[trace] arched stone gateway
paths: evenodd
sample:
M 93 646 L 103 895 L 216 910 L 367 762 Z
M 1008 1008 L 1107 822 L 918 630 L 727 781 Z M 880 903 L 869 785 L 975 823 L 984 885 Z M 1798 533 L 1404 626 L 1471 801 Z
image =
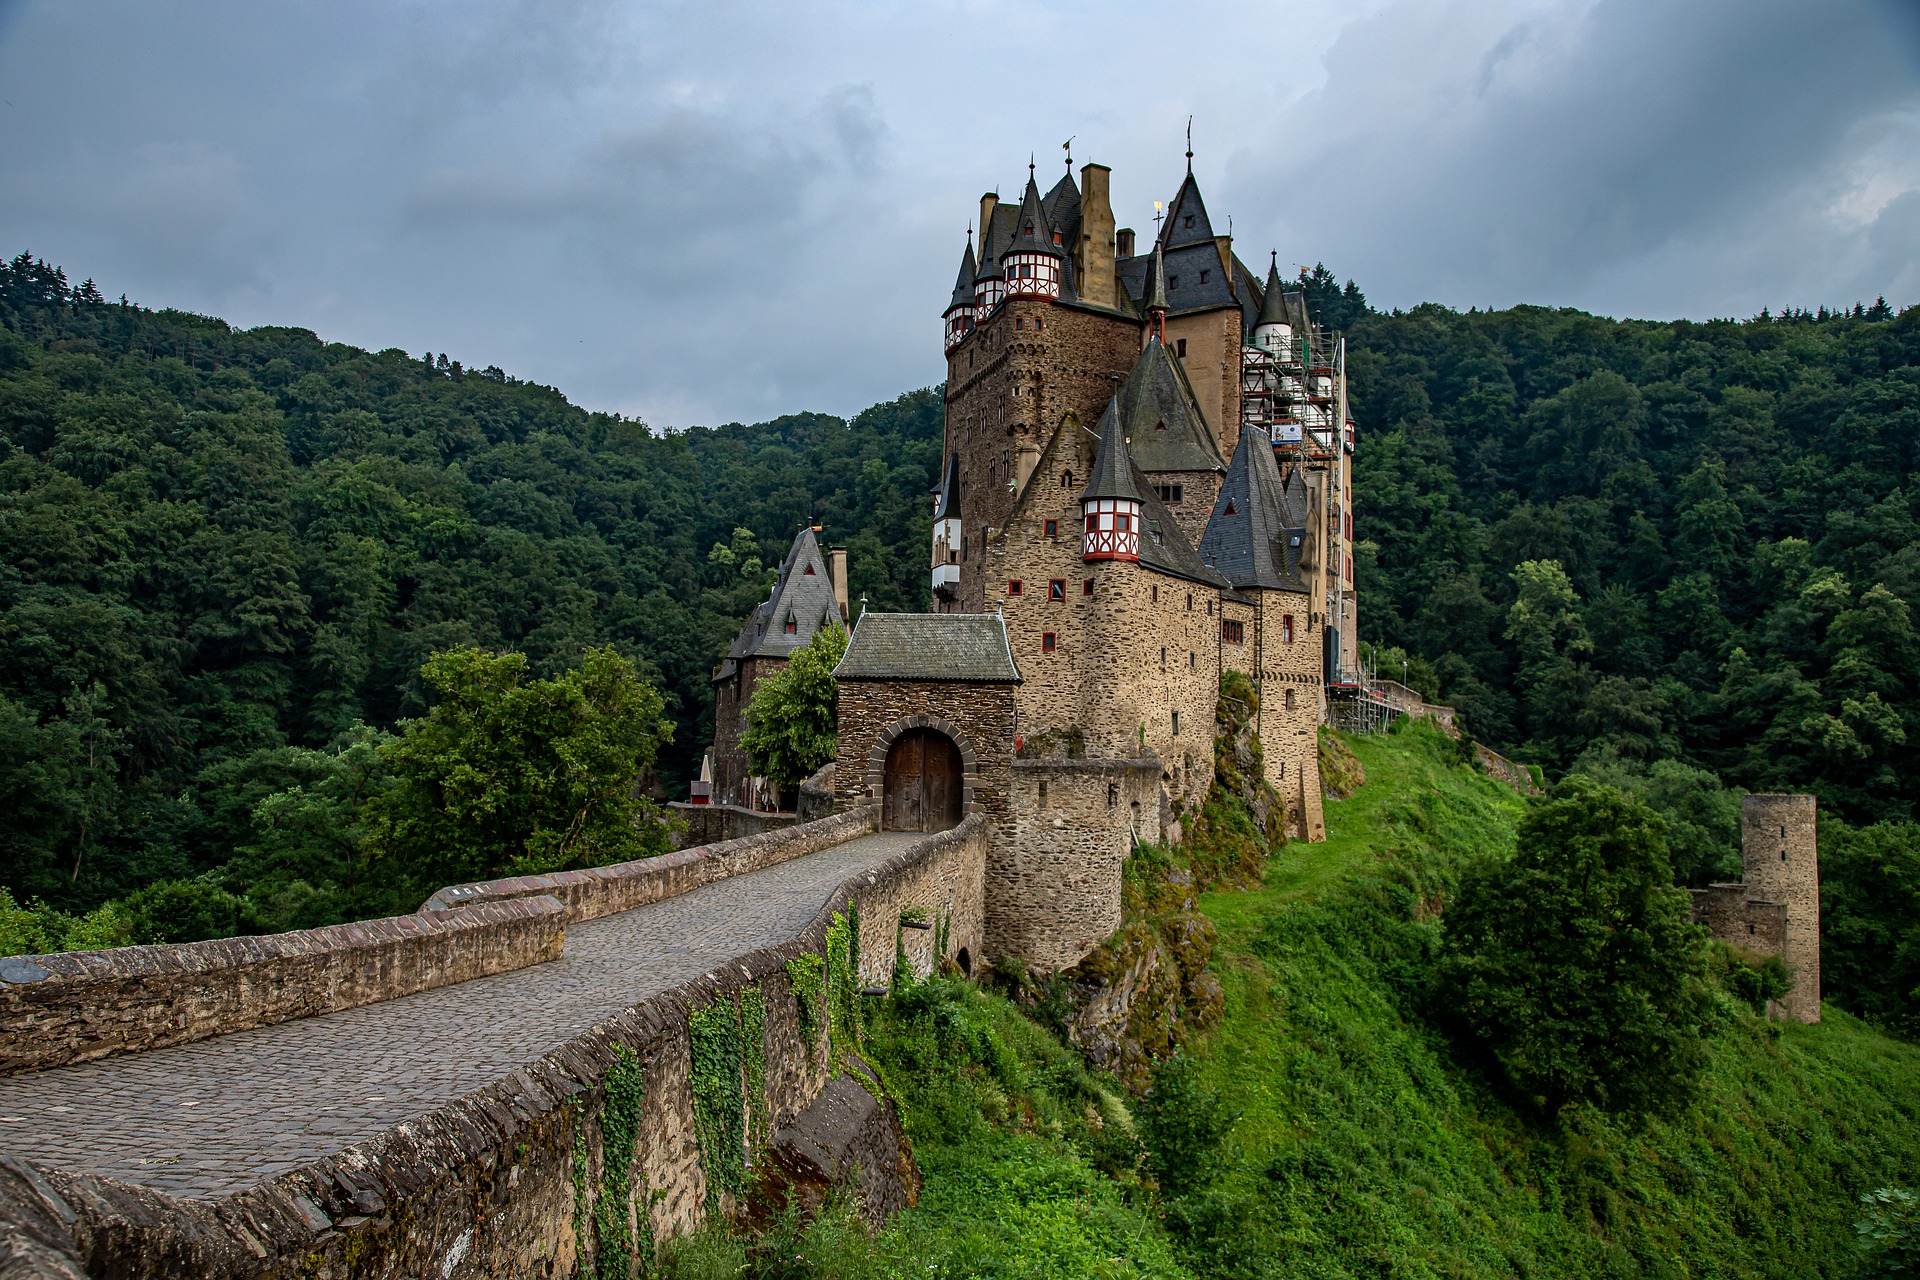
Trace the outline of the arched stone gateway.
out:
M 965 811 L 965 770 L 961 751 L 952 738 L 934 728 L 918 727 L 899 734 L 888 747 L 883 770 L 882 827 L 889 831 L 942 831 L 957 825 Z

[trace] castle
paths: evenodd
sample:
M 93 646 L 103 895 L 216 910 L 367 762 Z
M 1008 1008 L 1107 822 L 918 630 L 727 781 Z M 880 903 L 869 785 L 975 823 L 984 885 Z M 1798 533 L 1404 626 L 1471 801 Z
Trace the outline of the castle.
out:
M 1694 921 L 1706 925 L 1713 937 L 1759 954 L 1777 956 L 1785 963 L 1794 985 L 1768 1008 L 1771 1015 L 1816 1024 L 1821 1018 L 1819 887 L 1815 797 L 1807 794 L 1749 794 L 1742 797 L 1743 881 L 1711 884 L 1707 889 L 1691 890 Z
M 987 815 L 996 834 L 987 872 L 985 949 L 1050 969 L 1074 963 L 1119 924 L 1119 867 L 1135 839 L 1179 839 L 1182 816 L 1202 803 L 1212 778 L 1215 710 L 1223 671 L 1240 671 L 1257 683 L 1266 778 L 1285 801 L 1294 838 L 1324 839 L 1317 729 L 1358 663 L 1352 553 L 1352 427 L 1341 340 L 1313 323 L 1301 288 L 1289 288 L 1272 261 L 1262 280 L 1213 227 L 1187 154 L 1188 170 L 1144 251 L 1115 221 L 1106 166 L 1089 163 L 1042 194 L 1032 170 L 1018 203 L 984 195 L 943 320 L 947 364 L 945 450 L 932 501 L 930 612 L 860 615 L 840 667 L 835 809 L 875 804 L 889 829 L 941 830 L 971 811 Z M 769 599 L 746 624 L 717 673 L 712 796 L 739 804 L 758 793 L 736 744 L 753 683 L 832 616 L 835 587 L 844 606 L 845 564 L 823 557 L 812 530 L 800 532 Z

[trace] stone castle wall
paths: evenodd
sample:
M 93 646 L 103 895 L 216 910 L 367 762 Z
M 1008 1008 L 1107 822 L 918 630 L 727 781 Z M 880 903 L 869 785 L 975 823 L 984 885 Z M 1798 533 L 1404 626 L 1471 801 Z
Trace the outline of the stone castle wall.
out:
M 1115 931 L 1121 923 L 1121 868 L 1136 838 L 1151 841 L 1161 838 L 1160 761 L 1151 758 L 1108 760 L 1066 759 L 1021 759 L 1012 765 L 1015 822 L 987 858 L 985 886 L 988 955 L 1020 955 L 1032 970 L 1056 972 L 1077 963 Z
M 960 452 L 961 517 L 968 548 L 962 557 L 958 610 L 981 613 L 991 606 L 990 575 L 982 576 L 982 534 L 1005 527 L 1018 495 L 1007 483 L 1011 476 L 1023 488 L 1042 451 L 1067 417 L 1091 431 L 1114 391 L 1113 378 L 1125 378 L 1141 349 L 1141 326 L 1127 317 L 1055 305 L 1041 300 L 1019 299 L 1008 302 L 949 355 L 946 409 L 946 453 Z M 1073 520 L 1078 527 L 1078 492 L 1084 485 L 1097 441 L 1085 435 L 1085 444 L 1071 439 L 1059 462 L 1075 475 Z
M 1180 499 L 1177 503 L 1163 499 L 1189 543 L 1197 547 L 1201 540 L 1224 480 L 1224 473 L 1211 471 L 1197 472 L 1170 471 L 1147 473 L 1149 480 L 1156 485 L 1180 485 Z
M 735 804 L 672 802 L 666 807 L 686 825 L 676 841 L 681 848 L 718 843 L 786 828 L 808 819 L 796 811 L 776 812 L 746 808 Z
M 793 1124 L 827 1086 L 829 1071 L 824 1009 L 815 1009 L 813 1037 L 805 1036 L 784 966 L 802 952 L 822 953 L 832 916 L 849 909 L 886 930 L 885 947 L 862 926 L 861 973 L 868 981 L 884 981 L 894 956 L 890 923 L 906 905 L 947 910 L 942 893 L 964 894 L 978 879 L 988 836 L 985 818 L 973 817 L 954 830 L 928 836 L 877 869 L 847 881 L 790 941 L 746 954 L 710 973 L 627 1009 L 493 1084 L 382 1135 L 240 1193 L 211 1200 L 186 1200 L 108 1178 L 43 1168 L 15 1160 L 0 1162 L 0 1246 L 15 1247 L 26 1277 L 151 1276 L 171 1280 L 366 1280 L 396 1276 L 502 1280 L 594 1274 L 591 1238 L 582 1238 L 610 1154 L 635 1162 L 634 1207 L 659 1240 L 683 1233 L 703 1220 L 707 1190 L 694 1127 L 689 1022 L 691 1013 L 757 986 L 764 1002 L 765 1093 L 747 1102 L 755 1131 L 770 1133 Z M 634 1148 L 629 1154 L 602 1151 L 601 1122 L 617 1046 L 631 1052 L 643 1067 L 644 1099 Z M 979 937 L 956 902 L 953 948 Z
M 1185 357 L 1176 356 L 1185 371 L 1208 425 L 1214 429 L 1223 459 L 1231 459 L 1239 437 L 1243 337 L 1241 312 L 1235 307 L 1188 315 L 1170 316 L 1166 324 L 1166 346 L 1177 354 L 1185 341 Z
M 1743 881 L 1691 890 L 1693 918 L 1718 939 L 1763 954 L 1780 956 L 1792 976 L 1793 986 L 1786 996 L 1768 1006 L 1771 1014 L 1811 1024 L 1821 1019 L 1819 896 L 1815 797 L 1804 794 L 1749 794 L 1742 798 Z
M 751 657 L 740 661 L 734 676 L 715 685 L 712 755 L 712 797 L 715 802 L 736 804 L 745 801 L 744 785 L 749 775 L 746 754 L 739 742 L 744 729 L 744 713 L 760 680 L 786 664 L 784 657 Z
M 984 813 L 998 829 L 1008 821 L 1009 764 L 1017 731 L 1013 685 L 841 680 L 838 687 L 837 753 L 834 770 L 836 810 L 879 805 L 883 796 L 880 770 L 887 746 L 904 730 L 925 727 L 939 730 L 957 742 L 963 758 L 966 811 Z
M 566 911 L 554 897 L 527 895 L 508 901 L 479 902 L 436 913 L 349 923 L 274 935 L 8 958 L 0 982 L 0 1074 L 39 1070 L 182 1043 L 365 1005 L 556 959 L 562 955 Z

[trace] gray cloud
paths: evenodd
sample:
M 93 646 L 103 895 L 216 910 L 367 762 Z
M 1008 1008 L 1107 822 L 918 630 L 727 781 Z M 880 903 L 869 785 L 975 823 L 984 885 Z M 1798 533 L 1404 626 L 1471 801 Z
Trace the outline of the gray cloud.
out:
M 1232 215 L 1245 256 L 1328 262 L 1386 304 L 1554 302 L 1625 314 L 1745 315 L 1764 304 L 1920 299 L 1920 32 L 1898 1 L 1710 0 L 1685 7 L 1642 0 L 1294 0 L 1207 0 L 1174 24 L 1146 1 L 939 0 L 894 8 L 831 0 L 800 8 L 747 0 L 409 0 L 258 5 L 222 0 L 168 10 L 130 0 L 0 2 L 0 78 L 13 148 L 0 176 L 0 249 L 32 248 L 114 292 L 254 323 L 299 323 L 346 342 L 439 351 L 560 386 L 578 401 L 677 426 L 814 408 L 846 412 L 941 376 L 938 315 L 980 190 L 1017 191 L 1029 151 L 1049 183 L 1071 133 L 1076 157 L 1111 163 L 1120 221 L 1143 228 L 1180 179 L 1185 118 L 1195 115 L 1196 165 L 1218 225 Z

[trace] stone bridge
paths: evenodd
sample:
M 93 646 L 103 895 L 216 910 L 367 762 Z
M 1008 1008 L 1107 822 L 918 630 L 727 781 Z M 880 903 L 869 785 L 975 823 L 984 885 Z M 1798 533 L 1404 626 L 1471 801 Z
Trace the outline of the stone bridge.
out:
M 835 912 L 857 919 L 858 983 L 886 982 L 899 948 L 921 974 L 937 965 L 936 944 L 963 965 L 981 953 L 986 824 L 978 814 L 937 835 L 878 832 L 875 810 L 864 808 L 803 825 L 615 867 L 443 889 L 414 916 L 273 937 L 15 959 L 0 964 L 0 1277 L 561 1277 L 589 1273 L 608 1242 L 595 1220 L 628 1224 L 616 1250 L 685 1231 L 731 1197 L 708 1185 L 691 1082 L 693 1016 L 751 990 L 760 993 L 763 1084 L 742 1080 L 748 1133 L 778 1135 L 833 1089 L 825 1012 L 789 979 L 790 960 L 823 951 Z M 642 1094 L 629 1152 L 606 1152 L 610 1068 L 626 1053 L 639 1063 Z M 906 911 L 945 927 L 902 930 Z M 595 1197 L 625 1194 L 610 1216 Z

